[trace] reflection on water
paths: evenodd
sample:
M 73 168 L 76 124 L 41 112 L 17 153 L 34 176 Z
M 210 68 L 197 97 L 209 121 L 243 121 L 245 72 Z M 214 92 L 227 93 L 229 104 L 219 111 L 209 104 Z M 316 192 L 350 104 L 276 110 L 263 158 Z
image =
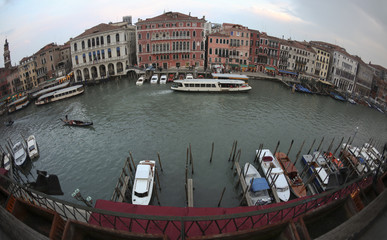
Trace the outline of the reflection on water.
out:
M 65 195 L 61 198 L 72 201 L 71 194 L 78 187 L 84 196 L 90 195 L 95 199 L 110 199 L 125 160 L 131 151 L 136 162 L 145 159 L 157 159 L 157 151 L 160 155 L 164 170 L 160 175 L 162 191 L 159 195 L 161 204 L 171 206 L 186 206 L 184 185 L 186 153 L 187 146 L 191 143 L 194 162 L 194 205 L 200 207 L 215 207 L 225 186 L 226 190 L 221 206 L 230 207 L 239 205 L 239 190 L 234 188 L 235 182 L 228 159 L 234 139 L 238 141 L 238 149 L 241 148 L 241 165 L 254 159 L 255 150 L 262 143 L 273 151 L 278 141 L 282 141 L 278 150 L 287 152 L 292 138 L 295 142 L 289 158 L 293 159 L 305 139 L 305 153 L 314 139 L 318 142 L 324 137 L 323 149 L 327 149 L 332 139 L 336 138 L 333 146 L 337 146 L 342 137 L 347 138 L 354 135 L 355 128 L 359 127 L 354 144 L 360 144 L 372 138 L 379 142 L 387 142 L 387 125 L 386 116 L 372 109 L 335 101 L 329 97 L 299 94 L 292 94 L 290 90 L 277 83 L 266 81 L 249 81 L 253 88 L 249 93 L 235 94 L 189 93 L 172 92 L 169 85 L 154 85 L 146 84 L 140 87 L 136 86 L 134 80 L 123 79 L 87 88 L 83 95 L 48 105 L 37 107 L 33 105 L 10 116 L 16 122 L 10 127 L 1 126 L 1 146 L 9 138 L 15 142 L 23 136 L 35 134 L 40 150 L 40 158 L 31 164 L 31 172 L 35 174 L 37 169 L 58 175 Z M 93 128 L 80 128 L 64 126 L 60 120 L 66 115 L 74 119 L 94 121 Z M 212 142 L 215 143 L 213 162 L 209 163 Z M 2 116 L 1 122 L 5 121 L 9 116 Z

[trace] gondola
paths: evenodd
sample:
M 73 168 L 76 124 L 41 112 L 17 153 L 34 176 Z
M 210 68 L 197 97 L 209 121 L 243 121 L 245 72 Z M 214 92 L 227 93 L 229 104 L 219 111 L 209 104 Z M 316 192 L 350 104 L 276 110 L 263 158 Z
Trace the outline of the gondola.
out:
M 65 119 L 61 119 L 61 121 L 63 121 L 65 125 L 72 126 L 76 126 L 83 127 L 92 126 L 93 124 L 93 122 L 89 121 L 72 120 Z

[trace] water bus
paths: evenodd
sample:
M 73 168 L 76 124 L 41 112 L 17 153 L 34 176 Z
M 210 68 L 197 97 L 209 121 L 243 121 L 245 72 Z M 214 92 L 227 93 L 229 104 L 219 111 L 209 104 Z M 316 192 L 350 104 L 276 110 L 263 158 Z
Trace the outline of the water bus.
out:
M 35 99 L 41 96 L 50 92 L 51 92 L 64 88 L 68 87 L 70 85 L 70 81 L 66 81 L 58 85 L 50 86 L 49 88 L 45 88 L 37 92 L 32 95 L 32 98 Z
M 8 112 L 11 113 L 21 109 L 27 106 L 30 102 L 28 98 L 28 96 L 26 96 L 19 98 L 19 99 L 8 104 Z
M 76 85 L 74 86 L 62 89 L 52 92 L 46 94 L 39 97 L 35 102 L 36 105 L 42 105 L 60 100 L 75 96 L 83 93 L 84 91 L 84 87 L 81 85 Z
M 194 92 L 246 92 L 252 89 L 246 82 L 242 80 L 224 79 L 186 79 L 184 80 L 175 80 L 170 89 L 177 91 Z

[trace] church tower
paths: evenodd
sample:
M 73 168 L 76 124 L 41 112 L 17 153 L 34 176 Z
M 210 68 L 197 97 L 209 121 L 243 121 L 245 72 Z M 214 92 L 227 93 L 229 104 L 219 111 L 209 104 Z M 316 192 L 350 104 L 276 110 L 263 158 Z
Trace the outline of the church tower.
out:
M 7 40 L 6 38 L 4 46 L 4 64 L 6 69 L 10 69 L 12 67 L 11 64 L 10 54 L 9 47 Z

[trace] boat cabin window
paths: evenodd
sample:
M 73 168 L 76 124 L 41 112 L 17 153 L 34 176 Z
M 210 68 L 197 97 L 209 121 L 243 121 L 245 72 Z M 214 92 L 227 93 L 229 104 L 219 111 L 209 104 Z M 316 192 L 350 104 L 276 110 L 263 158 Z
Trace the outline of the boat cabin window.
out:
M 194 84 L 195 87 L 200 87 L 200 84 Z
M 214 89 L 216 86 L 215 84 L 211 84 Z
M 135 195 L 138 197 L 144 197 L 148 196 L 148 192 L 140 193 L 139 193 L 135 191 Z
M 263 156 L 263 161 L 266 162 L 272 161 L 274 159 L 270 156 L 265 156 L 264 158 Z
M 35 146 L 33 145 L 29 147 L 29 151 L 33 151 L 35 148 Z

